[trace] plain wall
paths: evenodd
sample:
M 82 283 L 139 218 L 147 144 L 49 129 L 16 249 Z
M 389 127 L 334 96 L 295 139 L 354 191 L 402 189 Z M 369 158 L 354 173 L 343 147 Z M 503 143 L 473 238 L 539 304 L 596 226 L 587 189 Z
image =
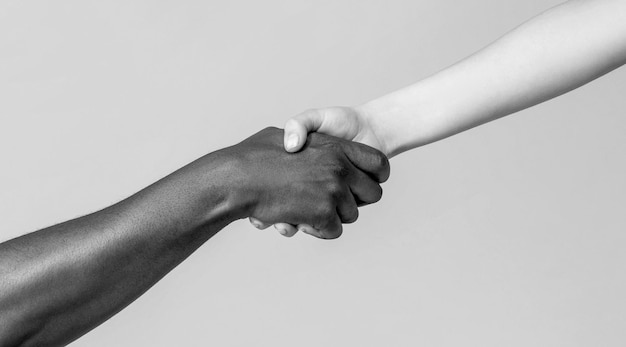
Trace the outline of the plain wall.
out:
M 243 220 L 228 226 L 132 305 L 73 344 L 80 346 L 623 346 L 626 341 L 626 166 L 625 69 L 621 69 L 569 94 L 526 111 L 394 158 L 382 202 L 362 209 L 359 221 L 345 227 L 344 235 L 331 243 L 304 235 L 286 239 L 272 229 L 258 231 Z M 358 104 L 428 76 L 471 53 L 558 1 L 447 0 L 389 1 L 4 1 L 0 3 L 0 235 L 1 241 L 103 208 L 137 191 L 205 153 L 230 145 L 269 125 L 281 126 L 288 117 L 310 107 Z

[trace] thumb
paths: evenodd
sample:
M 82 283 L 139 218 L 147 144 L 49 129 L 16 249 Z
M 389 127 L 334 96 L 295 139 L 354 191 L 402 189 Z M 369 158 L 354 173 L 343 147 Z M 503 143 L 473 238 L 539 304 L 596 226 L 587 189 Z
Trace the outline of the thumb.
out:
M 312 109 L 301 113 L 293 117 L 286 122 L 284 130 L 284 146 L 286 151 L 293 153 L 299 151 L 306 142 L 307 137 L 307 133 L 317 131 L 321 126 L 324 119 L 322 112 L 316 109 Z

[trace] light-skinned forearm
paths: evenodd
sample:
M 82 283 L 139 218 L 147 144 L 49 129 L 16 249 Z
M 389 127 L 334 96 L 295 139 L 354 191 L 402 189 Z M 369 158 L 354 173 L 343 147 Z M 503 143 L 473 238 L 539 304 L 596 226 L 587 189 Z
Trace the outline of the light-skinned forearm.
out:
M 564 3 L 539 15 L 515 29 L 479 52 L 413 85 L 371 101 L 357 108 L 371 124 L 385 144 L 385 152 L 391 156 L 419 146 L 433 142 L 532 106 L 567 92 L 593 80 L 626 63 L 626 0 L 577 0 Z

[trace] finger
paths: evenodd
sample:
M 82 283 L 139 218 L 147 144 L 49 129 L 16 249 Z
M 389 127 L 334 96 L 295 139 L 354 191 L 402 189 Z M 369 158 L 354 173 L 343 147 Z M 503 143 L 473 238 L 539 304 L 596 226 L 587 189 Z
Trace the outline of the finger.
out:
M 390 167 L 388 159 L 383 153 L 372 147 L 362 144 L 356 142 L 344 141 L 342 147 L 347 157 L 354 166 L 370 175 L 379 183 L 385 182 L 389 177 L 390 171 Z
M 278 223 L 273 226 L 279 231 L 279 233 L 282 235 L 286 237 L 291 237 L 297 233 L 298 229 L 294 226 L 290 224 L 286 223 Z
M 378 202 L 382 198 L 383 188 L 367 174 L 359 169 L 355 168 L 348 177 L 348 183 L 350 191 L 351 191 L 357 206 L 359 207 Z
M 315 229 L 317 229 L 320 235 L 312 235 L 319 238 L 324 239 L 335 239 L 341 236 L 343 230 L 342 226 L 341 221 L 338 215 L 334 215 L 334 217 L 327 219 L 323 226 L 319 227 L 316 226 Z
M 300 150 L 306 141 L 308 133 L 319 129 L 323 122 L 323 114 L 316 110 L 308 110 L 293 117 L 286 122 L 284 130 L 284 144 L 285 150 L 292 153 Z
M 267 228 L 272 224 L 267 224 L 254 217 L 250 217 L 249 220 L 252 225 L 258 229 L 262 230 Z
M 358 211 L 357 204 L 354 197 L 352 193 L 348 192 L 337 204 L 337 213 L 342 223 L 346 223 L 347 224 L 355 222 L 358 218 L 359 213 Z
M 320 231 L 312 227 L 311 225 L 307 224 L 299 224 L 297 227 L 298 231 L 304 233 L 315 236 L 316 237 L 320 237 L 321 235 Z

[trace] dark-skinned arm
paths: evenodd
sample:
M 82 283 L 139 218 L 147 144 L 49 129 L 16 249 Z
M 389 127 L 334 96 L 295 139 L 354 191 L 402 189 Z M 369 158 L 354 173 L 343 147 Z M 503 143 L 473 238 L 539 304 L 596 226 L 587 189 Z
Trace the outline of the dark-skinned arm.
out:
M 357 205 L 376 202 L 382 193 L 379 183 L 387 179 L 389 172 L 388 162 L 384 155 L 370 147 L 320 134 L 311 135 L 304 150 L 294 155 L 285 153 L 282 146 L 283 131 L 275 128 L 268 128 L 234 146 L 206 155 L 119 203 L 92 214 L 31 233 L 0 244 L 0 346 L 18 346 L 65 345 L 97 326 L 127 306 L 220 230 L 236 219 L 254 217 L 271 222 L 286 221 L 315 225 L 322 233 L 321 238 L 337 238 L 341 233 L 341 223 L 353 222 L 358 216 Z

